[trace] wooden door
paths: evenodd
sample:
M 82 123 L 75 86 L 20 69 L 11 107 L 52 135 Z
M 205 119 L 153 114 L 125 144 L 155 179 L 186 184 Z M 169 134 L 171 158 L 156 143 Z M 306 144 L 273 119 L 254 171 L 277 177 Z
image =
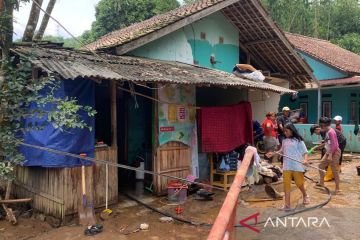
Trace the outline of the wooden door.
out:
M 157 148 L 157 153 L 154 160 L 154 168 L 155 172 L 173 176 L 185 178 L 191 173 L 191 148 L 188 146 L 180 142 L 169 142 Z M 166 194 L 167 190 L 167 185 L 169 181 L 174 180 L 170 178 L 159 176 L 154 176 L 154 184 L 155 192 L 159 195 Z

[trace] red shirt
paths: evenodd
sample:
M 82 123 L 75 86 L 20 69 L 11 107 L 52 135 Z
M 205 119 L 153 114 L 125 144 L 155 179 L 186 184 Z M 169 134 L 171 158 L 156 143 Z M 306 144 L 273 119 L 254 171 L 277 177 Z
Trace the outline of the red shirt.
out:
M 339 124 L 338 126 L 337 124 L 335 128 L 339 131 L 340 131 L 341 134 L 342 132 L 342 126 Z
M 264 131 L 264 135 L 267 136 L 275 137 L 277 136 L 275 128 L 273 121 L 269 119 L 265 119 L 263 123 L 262 122 L 262 127 Z M 270 129 L 269 129 L 267 125 L 270 125 Z

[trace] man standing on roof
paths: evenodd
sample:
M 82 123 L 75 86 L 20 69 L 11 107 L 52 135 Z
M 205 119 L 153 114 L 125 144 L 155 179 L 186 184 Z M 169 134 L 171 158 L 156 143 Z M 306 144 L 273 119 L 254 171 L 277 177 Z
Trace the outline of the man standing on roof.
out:
M 342 117 L 338 115 L 339 116 L 335 116 L 334 119 L 334 121 L 336 126 L 335 129 L 337 129 L 341 134 L 343 131 L 341 124 L 342 122 Z
M 280 144 L 280 145 L 282 144 L 282 140 L 286 138 L 285 134 L 284 133 L 284 126 L 289 123 L 291 123 L 290 114 L 290 108 L 286 106 L 282 108 L 282 115 L 277 119 L 278 131 L 279 136 L 278 136 Z

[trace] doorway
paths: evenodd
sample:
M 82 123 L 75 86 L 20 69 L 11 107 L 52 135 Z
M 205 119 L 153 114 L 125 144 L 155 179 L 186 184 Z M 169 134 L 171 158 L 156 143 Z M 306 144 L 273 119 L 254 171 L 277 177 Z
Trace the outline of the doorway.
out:
M 146 98 L 139 96 L 132 96 L 131 94 L 121 90 L 118 90 L 117 95 L 117 114 L 118 158 L 118 163 L 133 167 L 142 167 L 147 170 L 152 170 L 152 136 L 153 102 Z M 144 175 L 131 170 L 119 168 L 119 191 L 135 190 L 135 188 L 139 188 L 139 185 L 148 186 L 152 183 L 152 177 L 147 174 Z M 143 87 L 135 86 L 135 91 L 148 96 L 152 96 L 152 90 Z

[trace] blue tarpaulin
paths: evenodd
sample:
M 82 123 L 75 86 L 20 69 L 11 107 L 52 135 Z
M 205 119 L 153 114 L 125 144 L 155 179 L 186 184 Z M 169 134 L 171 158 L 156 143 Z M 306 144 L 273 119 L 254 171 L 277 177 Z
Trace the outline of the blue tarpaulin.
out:
M 47 124 L 41 131 L 30 131 L 24 135 L 24 142 L 30 144 L 41 146 L 66 152 L 75 154 L 86 153 L 88 157 L 94 157 L 95 131 L 94 132 L 95 122 L 94 117 L 89 117 L 85 111 L 82 110 L 78 113 L 88 126 L 92 127 L 92 131 L 86 128 L 82 129 L 67 129 L 63 130 L 55 129 L 51 124 Z M 80 166 L 83 164 L 88 165 L 92 163 L 75 158 L 52 153 L 28 147 L 21 147 L 21 151 L 24 155 L 26 160 L 24 166 L 57 167 L 73 167 Z M 76 97 L 78 104 L 85 106 L 90 106 L 94 108 L 95 104 L 95 84 L 93 81 L 84 79 L 78 80 L 65 80 L 61 81 L 60 86 L 55 95 L 58 97 Z M 42 122 L 45 120 L 35 120 L 31 118 L 25 119 L 25 124 L 37 122 Z M 35 103 L 32 107 L 32 109 L 36 107 Z M 45 110 L 51 107 L 48 105 Z

